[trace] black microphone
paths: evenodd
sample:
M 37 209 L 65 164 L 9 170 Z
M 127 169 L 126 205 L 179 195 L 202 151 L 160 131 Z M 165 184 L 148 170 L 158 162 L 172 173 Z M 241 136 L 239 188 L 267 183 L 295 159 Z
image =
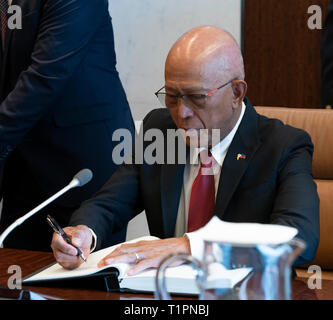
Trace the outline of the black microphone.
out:
M 18 219 L 13 223 L 1 234 L 0 239 L 0 247 L 3 247 L 3 242 L 10 232 L 12 232 L 16 227 L 20 225 L 26 220 L 42 209 L 50 203 L 71 189 L 76 187 L 80 187 L 86 184 L 92 179 L 93 175 L 91 170 L 87 169 L 83 169 L 74 176 L 72 180 L 69 184 L 54 195 L 26 214 Z

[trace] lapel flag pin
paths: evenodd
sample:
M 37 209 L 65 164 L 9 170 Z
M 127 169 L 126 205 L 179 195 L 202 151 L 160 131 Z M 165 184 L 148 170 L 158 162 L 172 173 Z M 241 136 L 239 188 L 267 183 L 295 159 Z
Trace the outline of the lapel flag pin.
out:
M 237 161 L 241 159 L 245 160 L 246 159 L 246 155 L 242 154 L 238 154 L 237 157 Z

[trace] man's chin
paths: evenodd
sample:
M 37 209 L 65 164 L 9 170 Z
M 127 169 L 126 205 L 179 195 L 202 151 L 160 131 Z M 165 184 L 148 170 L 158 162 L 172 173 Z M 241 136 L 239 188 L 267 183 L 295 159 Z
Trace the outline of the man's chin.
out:
M 208 131 L 204 129 L 192 129 L 184 130 L 183 128 L 182 133 L 183 138 L 185 141 L 187 146 L 194 148 L 207 147 L 209 143 L 210 139 L 209 138 Z
M 193 141 L 193 139 L 191 139 L 188 137 L 186 137 L 185 140 L 186 145 L 191 148 L 198 148 L 199 146 L 200 145 L 198 139 L 197 141 Z
M 203 140 L 199 138 L 200 139 L 195 139 L 187 137 L 186 136 L 185 141 L 186 145 L 191 148 L 209 148 L 210 144 L 211 146 L 210 140 L 204 139 Z

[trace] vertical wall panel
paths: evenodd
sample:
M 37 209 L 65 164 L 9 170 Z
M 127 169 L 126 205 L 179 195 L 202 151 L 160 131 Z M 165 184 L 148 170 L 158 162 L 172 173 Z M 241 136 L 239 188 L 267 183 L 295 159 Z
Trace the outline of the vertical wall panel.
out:
M 318 5 L 322 8 L 323 24 L 329 0 L 244 0 L 244 55 L 246 67 L 246 77 L 249 87 L 248 95 L 254 105 L 284 106 L 295 107 L 320 107 L 320 52 L 321 30 L 312 30 L 308 28 L 308 19 L 312 16 L 308 12 L 308 8 L 312 5 Z

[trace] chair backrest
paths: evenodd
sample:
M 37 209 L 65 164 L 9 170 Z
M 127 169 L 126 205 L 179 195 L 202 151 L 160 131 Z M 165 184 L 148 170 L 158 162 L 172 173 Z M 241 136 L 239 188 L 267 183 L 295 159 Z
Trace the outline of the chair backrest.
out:
M 319 265 L 323 269 L 329 270 L 333 268 L 333 111 L 331 110 L 275 107 L 261 107 L 254 107 L 258 113 L 267 117 L 279 119 L 286 124 L 305 130 L 310 134 L 314 146 L 313 165 L 313 175 L 318 188 L 318 192 L 320 200 L 320 243 L 315 259 L 311 264 Z

